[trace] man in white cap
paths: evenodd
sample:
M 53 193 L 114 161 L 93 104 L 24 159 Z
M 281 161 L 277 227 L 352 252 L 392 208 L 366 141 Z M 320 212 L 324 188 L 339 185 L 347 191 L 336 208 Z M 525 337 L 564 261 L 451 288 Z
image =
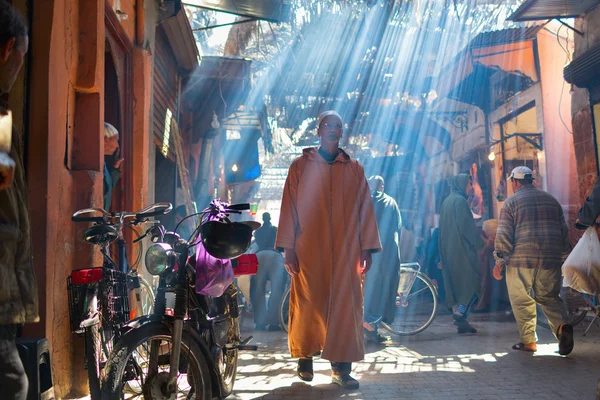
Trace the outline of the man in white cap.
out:
M 321 147 L 304 149 L 303 155 L 295 160 L 290 167 L 284 188 L 276 244 L 276 248 L 284 250 L 284 266 L 292 277 L 290 301 L 288 342 L 292 358 L 299 358 L 297 374 L 303 381 L 311 381 L 314 377 L 312 356 L 322 352 L 322 358 L 331 361 L 333 383 L 348 389 L 359 388 L 359 382 L 351 377 L 351 363 L 364 359 L 362 275 L 371 267 L 371 253 L 381 251 L 375 213 L 363 167 L 339 147 L 343 125 L 340 115 L 334 111 L 327 111 L 318 118 L 318 131 Z
M 536 303 L 540 305 L 559 343 L 559 354 L 568 355 L 573 349 L 573 328 L 567 322 L 565 307 L 559 296 L 561 285 L 561 265 L 571 246 L 568 240 L 568 230 L 561 206 L 553 196 L 534 187 L 532 170 L 524 166 L 514 168 L 509 178 L 514 192 L 505 202 L 500 214 L 494 254 L 496 265 L 494 269 L 494 277 L 500 281 L 505 266 L 508 291 L 512 307 L 518 326 L 521 341 L 513 346 L 513 349 L 533 352 L 537 350 L 536 341 Z

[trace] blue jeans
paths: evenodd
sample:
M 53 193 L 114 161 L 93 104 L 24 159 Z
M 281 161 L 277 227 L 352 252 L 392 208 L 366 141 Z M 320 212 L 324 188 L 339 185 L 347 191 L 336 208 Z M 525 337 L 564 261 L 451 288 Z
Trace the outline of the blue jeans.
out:
M 0 393 L 2 393 L 2 398 L 20 400 L 25 400 L 27 395 L 29 383 L 21 360 L 16 345 L 16 325 L 0 325 Z

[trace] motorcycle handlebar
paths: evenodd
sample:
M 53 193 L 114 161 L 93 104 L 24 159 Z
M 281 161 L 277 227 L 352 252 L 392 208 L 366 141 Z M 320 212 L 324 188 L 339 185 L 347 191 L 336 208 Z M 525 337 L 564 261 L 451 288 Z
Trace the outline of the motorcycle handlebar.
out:
M 242 203 L 240 204 L 235 204 L 224 207 L 228 210 L 239 211 L 251 210 L 250 209 L 250 204 L 248 203 Z

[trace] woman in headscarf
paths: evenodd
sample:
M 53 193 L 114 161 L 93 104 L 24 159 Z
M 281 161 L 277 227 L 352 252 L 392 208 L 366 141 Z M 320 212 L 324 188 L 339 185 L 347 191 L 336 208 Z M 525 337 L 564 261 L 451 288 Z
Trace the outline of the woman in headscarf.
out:
M 445 288 L 447 305 L 452 307 L 454 320 L 458 333 L 477 333 L 476 329 L 467 322 L 468 311 L 471 305 L 475 302 L 480 291 L 480 269 L 478 253 L 483 247 L 484 243 L 475 224 L 472 213 L 467 202 L 468 195 L 473 189 L 471 177 L 467 174 L 459 174 L 448 179 L 452 192 L 443 203 L 440 212 L 439 249 Z

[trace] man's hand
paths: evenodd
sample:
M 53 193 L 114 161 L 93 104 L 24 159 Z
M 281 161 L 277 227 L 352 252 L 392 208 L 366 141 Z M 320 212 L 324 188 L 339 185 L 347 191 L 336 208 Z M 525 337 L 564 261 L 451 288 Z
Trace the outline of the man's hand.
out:
M 371 268 L 372 260 L 371 252 L 368 250 L 365 250 L 361 251 L 361 260 L 360 262 L 362 270 L 362 274 L 366 274 L 370 269 Z
M 497 280 L 499 281 L 502 280 L 503 276 L 504 264 L 502 263 L 496 263 L 496 264 L 493 270 L 493 277 Z
M 288 273 L 293 276 L 299 274 L 300 270 L 298 259 L 296 254 L 293 249 L 284 249 L 284 265 Z
M 581 223 L 578 218 L 575 222 L 574 227 L 579 230 L 586 230 L 589 226 L 586 225 Z
M 115 169 L 120 169 L 122 163 L 123 163 L 124 160 L 125 159 L 120 156 L 121 151 L 120 147 L 116 150 L 115 155 L 115 161 L 113 165 Z
M 443 269 L 443 266 L 441 262 L 442 261 L 438 262 L 437 267 L 440 271 L 441 270 Z
M 14 161 L 9 157 L 7 153 L 0 152 L 0 190 L 4 190 L 9 188 L 12 184 L 16 165 Z

